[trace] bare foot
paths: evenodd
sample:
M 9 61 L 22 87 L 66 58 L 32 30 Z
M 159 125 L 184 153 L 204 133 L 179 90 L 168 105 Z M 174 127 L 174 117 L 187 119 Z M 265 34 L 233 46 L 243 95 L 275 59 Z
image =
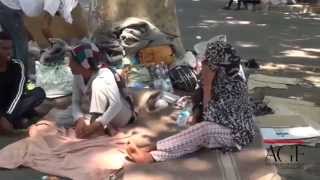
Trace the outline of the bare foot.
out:
M 126 151 L 131 160 L 132 160 L 137 163 L 142 164 L 146 164 L 154 162 L 154 160 L 151 154 L 150 153 L 139 148 L 134 144 L 129 142 L 128 147 L 127 146 Z

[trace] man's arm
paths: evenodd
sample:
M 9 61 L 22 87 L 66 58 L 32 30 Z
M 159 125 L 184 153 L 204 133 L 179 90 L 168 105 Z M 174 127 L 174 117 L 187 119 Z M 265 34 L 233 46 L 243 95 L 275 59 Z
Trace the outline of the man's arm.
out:
M 61 4 L 61 1 L 59 0 L 45 0 L 44 3 L 44 18 L 42 24 L 42 32 L 46 39 L 48 40 L 51 38 L 53 38 L 53 35 L 50 29 L 50 28 L 53 18 L 57 13 Z
M 83 120 L 78 121 L 76 125 L 76 133 L 78 138 L 85 138 L 89 137 L 94 134 L 99 133 L 103 134 L 106 127 L 108 131 L 111 136 L 115 133 L 109 123 L 113 120 L 116 115 L 120 112 L 122 107 L 121 96 L 116 83 L 113 76 L 112 72 L 108 72 L 110 73 L 106 73 L 104 77 L 99 77 L 93 81 L 92 85 L 92 89 L 90 109 L 90 114 L 92 115 L 91 124 L 88 126 L 86 126 Z
M 80 89 L 78 85 L 78 80 L 79 80 L 75 75 L 73 78 L 72 95 L 72 114 L 74 121 L 76 121 L 84 116 L 85 115 L 81 112 L 80 103 L 81 105 L 81 100 Z
M 42 32 L 45 38 L 49 41 L 50 38 L 53 38 L 52 32 L 51 32 L 50 28 L 52 21 L 52 16 L 47 12 L 45 12 L 42 24 Z
M 18 104 L 21 100 L 24 90 L 25 81 L 26 81 L 24 64 L 19 60 L 13 60 L 14 66 L 12 66 L 13 68 L 8 69 L 12 75 L 10 78 L 10 80 L 12 83 L 11 93 L 8 95 L 9 97 L 10 102 L 7 107 L 6 110 L 6 115 L 5 115 L 7 119 L 10 119 L 11 116 L 14 111 L 15 111 Z
M 92 92 L 90 109 L 90 113 L 101 113 L 102 115 L 95 120 L 100 123 L 105 127 L 113 120 L 116 115 L 120 112 L 123 105 L 121 99 L 121 95 L 118 88 L 116 81 L 115 81 L 112 73 L 110 72 L 111 75 L 105 79 L 97 79 L 99 80 L 93 82 L 92 87 Z

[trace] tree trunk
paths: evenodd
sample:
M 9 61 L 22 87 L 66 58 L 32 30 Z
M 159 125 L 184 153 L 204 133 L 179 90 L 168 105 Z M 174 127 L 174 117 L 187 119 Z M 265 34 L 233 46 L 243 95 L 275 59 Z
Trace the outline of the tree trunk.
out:
M 89 35 L 93 35 L 97 29 L 101 29 L 108 30 L 115 26 L 115 24 L 129 17 L 137 17 L 148 21 L 155 25 L 163 32 L 180 36 L 180 32 L 176 12 L 176 0 L 80 0 L 81 4 L 88 8 L 81 9 L 79 6 L 73 13 L 74 23 L 73 25 L 69 25 L 60 18 L 54 18 L 54 22 L 51 28 L 54 36 L 69 40 L 73 38 L 80 38 Z M 26 24 L 31 33 L 40 44 L 47 44 L 41 33 L 40 25 L 42 20 L 40 16 L 39 18 L 26 18 Z M 175 43 L 181 48 L 179 51 L 184 51 L 179 37 Z M 97 19 L 101 19 L 101 23 L 97 23 Z
M 88 22 L 92 23 L 89 27 L 90 35 L 95 35 L 95 33 L 99 33 L 100 30 L 107 31 L 118 25 L 118 23 L 124 20 L 129 17 L 134 17 L 146 20 L 158 27 L 162 32 L 178 36 L 179 37 L 175 40 L 177 55 L 179 56 L 183 55 L 184 51 L 183 47 L 181 42 L 180 35 L 179 25 L 176 13 L 176 0 L 93 0 L 93 7 L 91 8 L 96 10 L 91 17 L 92 19 Z M 93 15 L 98 15 L 101 18 L 99 25 L 93 23 L 97 18 Z
M 98 0 L 98 5 L 97 9 L 101 14 L 105 25 L 109 25 L 111 27 L 117 22 L 122 21 L 129 17 L 135 17 L 143 19 L 148 21 L 152 23 L 164 32 L 175 34 L 179 35 L 180 33 L 176 13 L 176 5 L 175 0 L 115 0 Z

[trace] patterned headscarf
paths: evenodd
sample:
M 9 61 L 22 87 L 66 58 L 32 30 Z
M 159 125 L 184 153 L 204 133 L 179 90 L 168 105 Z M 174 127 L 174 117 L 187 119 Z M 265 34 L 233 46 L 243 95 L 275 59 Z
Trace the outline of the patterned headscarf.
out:
M 99 50 L 95 44 L 91 43 L 81 43 L 81 44 L 72 49 L 72 54 L 74 58 L 75 62 L 76 62 L 84 68 L 87 69 L 97 69 L 99 64 L 100 57 L 99 52 Z
M 225 42 L 221 41 L 217 41 L 208 44 L 205 56 L 206 56 L 206 60 L 208 61 L 208 65 L 210 69 L 214 70 L 220 67 L 225 68 L 227 75 L 232 76 L 238 73 L 240 68 L 240 63 L 241 59 L 240 57 L 236 55 L 236 51 L 235 50 L 231 45 Z

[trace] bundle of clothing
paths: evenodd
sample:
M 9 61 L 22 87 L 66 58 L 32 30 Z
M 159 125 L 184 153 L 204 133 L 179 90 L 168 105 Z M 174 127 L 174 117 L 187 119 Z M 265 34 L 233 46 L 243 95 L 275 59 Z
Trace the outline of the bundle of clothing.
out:
M 137 18 L 131 18 L 133 17 L 129 18 L 128 18 L 122 22 L 119 26 L 115 27 L 114 32 L 120 40 L 121 45 L 123 46 L 127 54 L 132 55 L 134 55 L 141 49 L 148 46 L 153 46 L 166 44 L 174 46 L 174 42 L 173 42 L 176 37 L 174 36 L 163 33 L 161 30 L 151 23 L 145 20 Z

